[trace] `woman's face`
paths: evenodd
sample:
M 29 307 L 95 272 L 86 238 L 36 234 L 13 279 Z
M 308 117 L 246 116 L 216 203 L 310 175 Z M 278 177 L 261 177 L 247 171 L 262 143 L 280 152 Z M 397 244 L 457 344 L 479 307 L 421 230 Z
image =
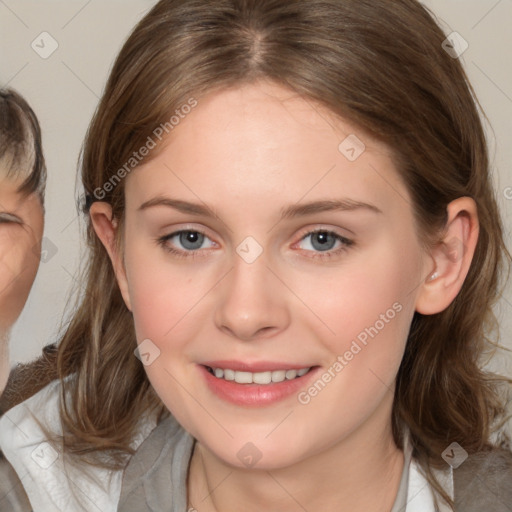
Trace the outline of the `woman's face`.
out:
M 8 367 L 7 333 L 20 314 L 27 299 L 38 269 L 40 258 L 40 251 L 44 225 L 43 216 L 43 209 L 39 198 L 35 193 L 25 197 L 17 191 L 20 183 L 0 177 L 0 345 L 0 375 L 0 393 L 3 388 Z
M 258 461 L 258 467 L 273 468 L 286 466 L 331 448 L 361 429 L 379 431 L 389 425 L 395 378 L 400 364 L 421 283 L 432 269 L 432 260 L 422 252 L 415 231 L 410 196 L 398 177 L 386 147 L 332 116 L 322 108 L 278 86 L 263 83 L 217 92 L 205 97 L 172 131 L 166 148 L 151 161 L 138 167 L 127 179 L 123 253 L 125 271 L 117 272 L 121 288 L 134 317 L 136 333 L 147 375 L 159 396 L 178 421 L 210 451 L 227 463 L 242 467 Z M 284 370 L 302 370 L 298 378 Z M 206 367 L 217 367 L 217 378 Z

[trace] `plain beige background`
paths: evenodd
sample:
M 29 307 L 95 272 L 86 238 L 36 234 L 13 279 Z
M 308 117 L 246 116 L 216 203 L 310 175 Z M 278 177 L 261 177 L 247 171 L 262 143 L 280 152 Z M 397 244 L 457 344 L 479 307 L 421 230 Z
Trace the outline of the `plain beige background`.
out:
M 28 303 L 11 335 L 11 361 L 27 361 L 38 355 L 44 345 L 55 340 L 74 280 L 81 253 L 80 224 L 75 204 L 81 190 L 76 186 L 77 158 L 87 127 L 102 91 L 110 67 L 124 40 L 135 23 L 155 2 L 148 0 L 81 0 L 51 1 L 0 0 L 0 86 L 12 86 L 25 96 L 39 117 L 43 133 L 43 141 L 49 176 L 47 185 L 45 243 L 48 261 L 43 261 Z M 425 4 L 435 12 L 447 35 L 456 30 L 470 45 L 461 58 L 493 129 L 488 128 L 494 181 L 506 228 L 508 247 L 512 247 L 510 233 L 512 210 L 512 77 L 511 61 L 512 35 L 510 28 L 512 17 L 512 0 L 425 0 Z M 512 349 L 512 293 L 509 285 L 505 294 L 496 308 L 501 327 L 501 342 Z M 43 58 L 30 46 L 45 37 L 45 51 L 49 51 L 52 45 L 59 45 L 50 56 Z M 512 375 L 512 357 L 508 356 L 507 373 Z

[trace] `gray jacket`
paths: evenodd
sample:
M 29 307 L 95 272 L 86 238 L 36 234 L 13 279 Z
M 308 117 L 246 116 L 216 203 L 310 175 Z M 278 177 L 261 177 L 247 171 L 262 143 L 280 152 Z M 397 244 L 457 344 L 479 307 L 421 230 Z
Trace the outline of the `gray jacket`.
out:
M 32 508 L 24 490 L 22 482 L 12 467 L 0 452 L 0 512 L 30 512 Z
M 158 425 L 141 445 L 125 469 L 118 512 L 183 512 L 187 511 L 186 494 L 186 479 L 189 462 L 195 441 L 176 421 L 173 417 L 169 417 Z M 454 493 L 456 512 L 512 512 L 512 452 L 502 449 L 496 449 L 489 453 L 481 453 L 470 455 L 466 461 L 453 471 Z M 407 458 L 399 488 L 399 492 L 392 512 L 400 512 L 404 510 L 408 499 L 407 494 L 408 462 Z

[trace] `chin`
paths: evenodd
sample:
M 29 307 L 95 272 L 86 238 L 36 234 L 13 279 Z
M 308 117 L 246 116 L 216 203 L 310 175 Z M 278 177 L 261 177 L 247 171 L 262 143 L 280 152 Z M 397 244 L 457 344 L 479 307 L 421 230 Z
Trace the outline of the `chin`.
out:
M 237 468 L 244 468 L 250 470 L 275 470 L 291 466 L 299 462 L 308 455 L 289 451 L 290 446 L 280 442 L 275 444 L 263 439 L 259 438 L 254 441 L 250 441 L 248 436 L 246 441 L 230 440 L 228 444 L 221 446 L 210 445 L 200 440 L 202 446 L 212 453 L 225 464 Z

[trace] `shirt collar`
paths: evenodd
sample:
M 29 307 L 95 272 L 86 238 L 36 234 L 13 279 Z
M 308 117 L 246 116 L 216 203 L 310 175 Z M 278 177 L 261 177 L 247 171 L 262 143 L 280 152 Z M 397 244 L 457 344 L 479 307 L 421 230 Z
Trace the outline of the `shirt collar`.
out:
M 413 447 L 412 447 L 410 431 L 408 427 L 404 424 L 403 428 L 404 438 L 403 446 L 404 458 L 404 467 L 396 499 L 391 512 L 453 512 L 439 496 L 437 500 L 437 509 L 435 504 L 434 491 L 428 482 L 421 468 L 417 462 L 412 456 Z M 453 468 L 449 466 L 446 470 L 435 469 L 431 469 L 441 485 L 453 501 L 454 497 Z

